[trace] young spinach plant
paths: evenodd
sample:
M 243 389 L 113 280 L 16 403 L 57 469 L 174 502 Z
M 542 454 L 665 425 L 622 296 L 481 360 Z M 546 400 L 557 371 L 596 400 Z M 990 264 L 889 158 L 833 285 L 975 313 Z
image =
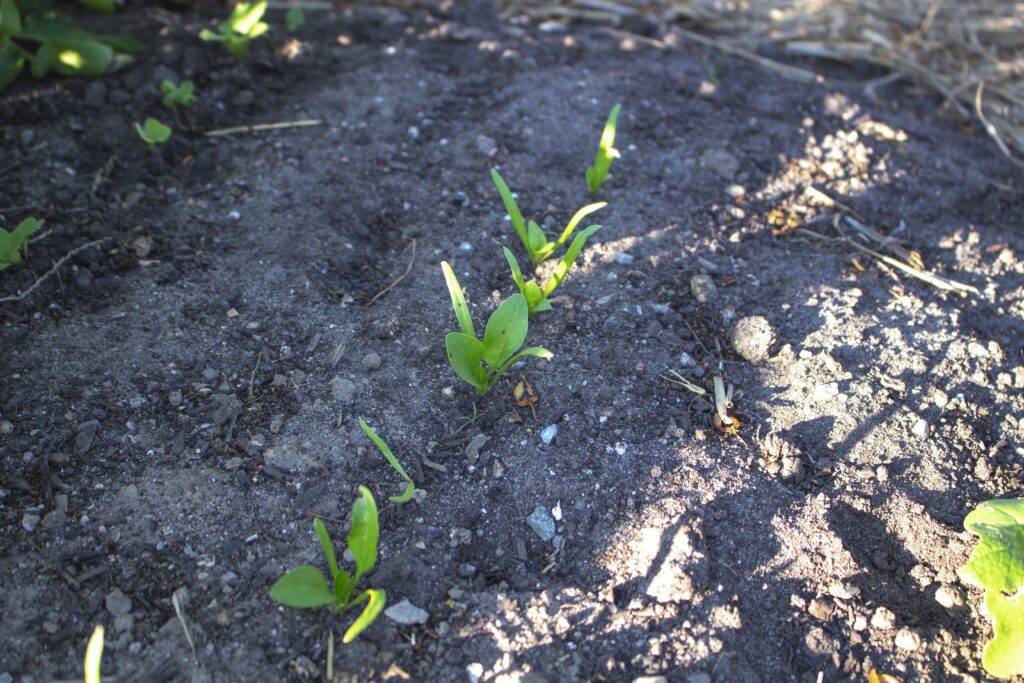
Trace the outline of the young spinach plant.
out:
M 286 11 L 285 22 L 285 28 L 289 31 L 294 31 L 302 27 L 305 23 L 305 14 L 302 7 L 294 6 Z
M 461 331 L 446 334 L 446 349 L 450 364 L 457 375 L 476 389 L 477 395 L 484 395 L 504 373 L 521 357 L 529 355 L 547 359 L 552 357 L 552 353 L 541 347 L 530 347 L 519 351 L 526 338 L 528 326 L 528 307 L 523 294 L 514 294 L 499 305 L 487 322 L 483 342 L 477 338 L 467 304 L 455 275 L 447 262 L 442 262 L 442 268 Z
M 0 91 L 4 90 L 21 72 L 27 63 L 33 76 L 40 79 L 51 72 L 66 76 L 98 76 L 134 62 L 131 53 L 143 49 L 143 44 L 131 37 L 119 35 L 93 35 L 81 29 L 78 23 L 60 13 L 43 11 L 44 3 L 0 0 Z M 114 0 L 79 0 L 81 4 L 99 12 L 110 13 L 114 11 Z
M 351 576 L 338 566 L 330 538 L 322 521 L 318 517 L 314 521 L 314 527 L 330 568 L 332 580 L 330 584 L 318 568 L 309 564 L 292 570 L 276 581 L 268 595 L 274 600 L 289 607 L 306 608 L 328 606 L 335 612 L 347 611 L 365 602 L 366 606 L 344 635 L 343 642 L 349 643 L 371 624 L 384 608 L 386 596 L 384 590 L 366 589 L 353 599 L 352 595 L 360 578 L 376 564 L 379 531 L 377 507 L 370 491 L 364 486 L 359 486 L 361 497 L 354 501 L 352 511 L 352 524 L 347 543 L 356 563 L 356 573 Z
M 503 252 L 512 272 L 513 278 L 516 284 L 526 301 L 528 309 L 528 315 L 532 316 L 535 312 L 550 310 L 551 306 L 548 297 L 566 277 L 588 237 L 602 227 L 598 225 L 591 225 L 577 235 L 548 280 L 542 287 L 535 280 L 525 281 L 518 263 L 512 253 L 507 247 L 503 247 Z
M 982 662 L 989 674 L 1001 679 L 1024 673 L 1024 499 L 991 499 L 967 515 L 963 523 L 966 530 L 979 536 L 979 541 L 965 565 L 958 570 L 958 575 L 964 582 L 985 589 L 984 606 L 993 622 L 995 635 L 985 646 Z
M 616 104 L 611 111 L 607 119 L 601 138 L 594 165 L 586 169 L 585 175 L 591 193 L 595 194 L 609 176 L 609 171 L 612 158 L 619 158 L 619 153 L 614 147 L 617 119 L 621 104 Z
M 200 40 L 222 42 L 229 51 L 239 60 L 245 59 L 251 40 L 265 33 L 270 26 L 261 20 L 267 8 L 267 0 L 260 0 L 254 3 L 240 2 L 235 5 L 230 15 L 223 23 L 219 25 L 216 32 L 204 28 L 199 34 Z
M 148 153 L 152 154 L 156 145 L 167 141 L 171 135 L 171 128 L 159 121 L 153 118 L 147 118 L 144 124 L 134 123 L 139 136 L 147 145 Z
M 399 496 L 389 496 L 390 501 L 396 503 L 403 503 L 408 501 L 412 498 L 416 491 L 414 482 L 401 465 L 388 446 L 364 420 L 361 416 L 359 422 L 361 428 L 374 443 L 382 453 L 391 466 L 404 478 L 407 483 L 405 491 Z
M 161 82 L 161 91 L 163 95 L 162 101 L 165 107 L 172 109 L 177 106 L 188 107 L 195 103 L 194 85 L 191 80 L 183 81 L 179 86 L 175 86 L 172 81 L 166 79 Z
M 550 242 L 544 232 L 535 221 L 524 222 L 522 214 L 510 190 L 497 171 L 491 170 L 492 179 L 498 190 L 515 229 L 535 266 L 550 256 L 570 238 L 574 230 L 584 217 L 606 206 L 606 202 L 593 203 L 583 207 L 576 213 L 561 233 L 556 241 Z
M 12 233 L 0 228 L 0 270 L 4 270 L 11 265 L 21 263 L 27 255 L 27 238 L 34 233 L 43 225 L 44 221 L 29 217 L 21 221 Z

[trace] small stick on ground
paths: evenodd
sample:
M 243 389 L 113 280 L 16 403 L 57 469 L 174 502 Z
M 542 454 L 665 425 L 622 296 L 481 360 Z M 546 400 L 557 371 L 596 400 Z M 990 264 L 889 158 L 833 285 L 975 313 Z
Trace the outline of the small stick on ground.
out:
M 324 124 L 321 119 L 309 119 L 290 122 L 281 122 L 265 124 L 246 125 L 207 131 L 203 134 L 208 137 L 213 137 L 229 135 L 240 133 L 252 133 L 291 128 L 315 126 Z
M 410 243 L 412 253 L 409 264 L 403 273 L 394 281 L 384 289 L 379 292 L 367 302 L 367 306 L 373 304 L 377 299 L 385 294 L 393 288 L 411 272 L 415 261 L 416 247 L 416 240 L 412 239 Z
M 106 241 L 111 238 L 104 238 L 83 244 L 68 252 L 52 266 L 49 270 L 36 280 L 36 282 L 23 292 L 4 297 L 0 297 L 0 303 L 4 303 L 20 301 L 28 296 L 46 280 L 51 276 L 55 274 L 60 267 L 71 258 L 90 247 L 98 245 Z

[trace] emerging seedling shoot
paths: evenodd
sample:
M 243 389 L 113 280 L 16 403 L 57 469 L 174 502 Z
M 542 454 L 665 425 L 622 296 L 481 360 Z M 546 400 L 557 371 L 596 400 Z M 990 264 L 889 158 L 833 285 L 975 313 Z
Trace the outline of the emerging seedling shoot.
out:
M 603 131 L 594 165 L 587 168 L 585 175 L 591 193 L 595 194 L 609 176 L 609 171 L 612 158 L 619 158 L 619 153 L 614 147 L 617 119 L 621 104 L 616 104 L 610 112 Z
M 390 496 L 389 501 L 396 503 L 403 503 L 409 501 L 415 493 L 415 484 L 398 461 L 388 446 L 364 420 L 360 416 L 359 423 L 361 428 L 374 443 L 382 453 L 391 466 L 400 474 L 407 483 L 405 491 L 399 496 Z
M 525 340 L 528 327 L 528 307 L 523 294 L 514 294 L 499 305 L 487 322 L 483 342 L 477 338 L 468 307 L 454 273 L 447 262 L 442 262 L 442 268 L 461 331 L 448 333 L 446 337 L 446 349 L 450 364 L 457 375 L 475 388 L 478 396 L 485 394 L 502 375 L 520 358 L 527 355 L 548 359 L 552 358 L 552 353 L 541 347 L 531 347 L 519 351 Z
M 251 40 L 258 37 L 267 31 L 270 26 L 261 20 L 267 8 L 267 0 L 261 0 L 253 3 L 240 2 L 235 5 L 230 15 L 223 23 L 219 25 L 216 32 L 204 28 L 199 34 L 200 40 L 222 42 L 229 51 L 239 60 L 245 59 Z
M 318 518 L 314 519 L 314 527 L 330 569 L 332 580 L 329 584 L 321 571 L 315 566 L 305 565 L 292 570 L 276 581 L 268 593 L 272 599 L 287 606 L 302 608 L 329 606 L 334 612 L 347 611 L 365 602 L 364 610 L 344 634 L 343 643 L 349 643 L 374 621 L 384 607 L 386 596 L 384 590 L 366 589 L 353 599 L 352 595 L 361 576 L 373 568 L 376 562 L 379 532 L 377 507 L 370 491 L 365 486 L 359 486 L 361 497 L 354 501 L 352 511 L 352 524 L 347 543 L 356 564 L 356 572 L 352 576 L 339 568 L 330 538 L 322 521 Z
M 535 266 L 550 256 L 570 238 L 575 229 L 584 217 L 606 206 L 605 202 L 594 203 L 583 207 L 576 213 L 561 233 L 556 241 L 549 241 L 543 231 L 535 221 L 524 222 L 522 214 L 510 190 L 498 172 L 492 168 L 491 173 L 492 179 L 498 190 L 515 229 Z
M 21 221 L 12 233 L 0 227 L 0 270 L 4 270 L 11 265 L 20 264 L 27 255 L 27 239 L 43 225 L 44 221 L 29 217 Z
M 139 136 L 146 144 L 148 153 L 152 154 L 155 149 L 155 145 L 166 142 L 171 137 L 171 128 L 159 121 L 153 118 L 147 118 L 144 124 L 135 123 L 135 127 Z

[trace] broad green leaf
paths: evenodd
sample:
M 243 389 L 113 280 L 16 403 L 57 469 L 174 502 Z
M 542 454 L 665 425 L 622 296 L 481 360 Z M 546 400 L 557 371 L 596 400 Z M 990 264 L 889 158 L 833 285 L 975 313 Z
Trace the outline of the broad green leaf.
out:
M 343 637 L 343 643 L 346 644 L 350 642 L 371 624 L 384 608 L 386 599 L 385 590 L 367 589 L 352 604 L 358 604 L 364 600 L 368 600 L 367 604 L 363 611 L 346 632 Z
M 104 34 L 95 37 L 94 39 L 113 48 L 116 51 L 122 53 L 129 53 L 141 51 L 146 48 L 145 44 L 129 36 L 116 34 Z
M 517 204 L 508 187 L 495 169 L 491 169 L 492 179 L 497 188 L 515 229 L 521 240 L 524 246 L 529 251 L 530 248 L 525 223 Z
M 353 578 L 353 583 L 357 582 L 360 577 L 374 566 L 376 562 L 379 531 L 378 522 L 378 511 L 371 492 L 364 486 L 359 486 L 361 497 L 354 501 L 352 511 L 352 524 L 348 539 L 348 546 L 356 561 L 357 570 Z
M 985 605 L 992 620 L 995 635 L 986 645 L 983 654 L 983 664 L 988 673 L 996 677 L 1005 678 L 1024 673 L 1024 591 L 1018 591 L 1015 595 L 1009 596 L 995 590 L 988 590 L 985 595 Z
M 403 503 L 408 501 L 412 496 L 415 490 L 415 484 L 393 454 L 389 447 L 364 420 L 360 416 L 359 421 L 360 427 L 375 444 L 389 463 L 407 482 L 407 486 L 404 492 L 401 496 L 389 496 L 389 500 L 396 503 Z
M 98 13 L 111 14 L 114 10 L 114 0 L 78 0 L 79 3 Z
M 54 40 L 47 43 L 54 51 L 55 58 L 52 64 L 52 70 L 61 75 L 70 76 L 83 76 L 90 77 L 103 75 L 114 60 L 114 52 L 112 48 L 95 40 L 81 41 L 70 41 Z
M 0 92 L 2 92 L 19 74 L 23 68 L 25 58 L 23 53 L 9 41 L 0 37 Z
M 998 499 L 989 501 L 967 515 L 964 522 L 965 529 L 979 536 L 979 540 L 966 565 L 958 571 L 961 579 L 978 587 L 1013 594 L 1024 588 L 1024 499 Z
M 91 40 L 96 38 L 82 29 L 78 23 L 64 15 L 54 12 L 47 12 L 40 14 L 33 14 L 26 17 L 22 24 L 21 38 L 42 43 L 51 40 L 64 40 L 68 41 Z
M 585 206 L 579 210 L 575 214 L 561 234 L 555 244 L 556 248 L 566 242 L 582 219 L 588 215 L 606 206 L 607 202 L 599 202 Z
M 484 354 L 484 344 L 473 336 L 462 333 L 451 332 L 446 335 L 446 349 L 450 365 L 459 377 L 477 389 L 478 393 L 482 394 L 485 390 L 485 370 L 481 364 Z
M 591 225 L 577 235 L 559 263 L 556 267 L 549 280 L 545 284 L 543 292 L 546 297 L 564 280 L 579 254 L 587 239 L 602 227 L 599 225 Z
M 19 11 L 15 0 L 0 0 L 0 34 L 17 37 L 21 32 L 22 28 Z
M 314 529 L 328 563 L 332 577 L 337 576 L 340 571 L 331 540 L 325 526 L 320 518 L 314 518 Z
M 41 78 L 45 76 L 56 67 L 57 52 L 54 46 L 51 42 L 44 42 L 40 46 L 35 55 L 30 58 L 30 71 L 34 77 Z
M 319 569 L 310 565 L 305 565 L 292 570 L 276 581 L 270 590 L 269 597 L 282 604 L 292 607 L 306 608 L 320 606 L 334 603 L 335 597 Z
M 528 309 L 525 298 L 520 292 L 503 301 L 488 320 L 483 339 L 484 351 L 483 360 L 491 371 L 501 365 L 506 359 L 520 348 L 525 340 L 528 326 Z
M 259 22 L 266 10 L 267 4 L 267 0 L 261 0 L 252 4 L 241 2 L 237 3 L 227 21 L 231 29 L 237 33 L 251 37 L 256 37 L 250 33 L 258 27 Z
M 441 265 L 454 310 L 462 332 L 471 337 L 476 338 L 475 330 L 473 324 L 466 301 L 455 275 L 448 263 L 443 261 Z

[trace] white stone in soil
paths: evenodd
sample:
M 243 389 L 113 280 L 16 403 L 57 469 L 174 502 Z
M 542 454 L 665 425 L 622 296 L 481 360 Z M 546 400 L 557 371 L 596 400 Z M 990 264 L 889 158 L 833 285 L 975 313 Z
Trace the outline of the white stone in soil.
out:
M 429 618 L 428 612 L 414 605 L 406 598 L 401 601 L 385 609 L 385 616 L 399 624 L 406 625 L 414 625 L 425 624 Z

